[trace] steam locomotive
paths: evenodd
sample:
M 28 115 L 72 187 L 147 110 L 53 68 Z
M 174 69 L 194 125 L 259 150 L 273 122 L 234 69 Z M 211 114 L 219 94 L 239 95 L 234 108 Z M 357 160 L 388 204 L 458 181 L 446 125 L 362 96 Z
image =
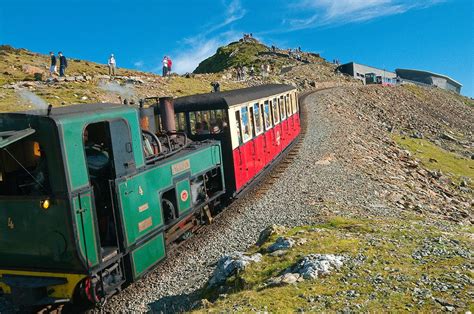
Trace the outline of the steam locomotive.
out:
M 177 244 L 202 225 L 207 224 L 235 198 L 239 197 L 264 175 L 293 145 L 300 132 L 300 118 L 297 91 L 293 86 L 272 84 L 230 91 L 196 95 L 174 99 L 168 97 L 143 99 L 139 107 L 116 104 L 93 104 L 51 108 L 47 111 L 32 111 L 0 114 L 0 290 L 16 304 L 28 306 L 81 301 L 85 298 L 94 304 L 103 303 L 106 299 L 154 269 Z

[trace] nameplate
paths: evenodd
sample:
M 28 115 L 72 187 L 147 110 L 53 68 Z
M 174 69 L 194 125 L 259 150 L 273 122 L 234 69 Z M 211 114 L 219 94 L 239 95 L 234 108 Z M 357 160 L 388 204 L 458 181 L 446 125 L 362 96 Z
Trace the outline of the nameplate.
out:
M 147 229 L 152 226 L 152 218 L 150 217 L 140 222 L 138 225 L 139 232 L 141 232 Z
M 190 160 L 188 159 L 185 160 L 180 162 L 172 165 L 171 167 L 172 173 L 172 175 L 183 172 L 190 169 Z

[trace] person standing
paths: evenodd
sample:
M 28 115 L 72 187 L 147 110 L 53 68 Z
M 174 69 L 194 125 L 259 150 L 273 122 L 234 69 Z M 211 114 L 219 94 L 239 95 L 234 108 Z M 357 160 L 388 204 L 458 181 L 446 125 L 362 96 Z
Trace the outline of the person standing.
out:
M 166 77 L 168 73 L 168 60 L 167 56 L 164 56 L 162 63 L 163 64 L 162 75 L 164 77 Z
M 66 57 L 61 53 L 63 52 L 58 52 L 60 68 L 60 77 L 64 77 L 65 75 L 65 70 L 66 70 L 68 65 Z
M 57 68 L 56 63 L 57 65 L 57 59 L 55 55 L 54 56 L 54 52 L 50 52 L 51 61 L 50 70 L 50 77 L 57 73 Z
M 109 75 L 114 76 L 115 76 L 116 62 L 114 55 L 115 54 L 111 54 L 108 60 L 109 74 Z
M 172 61 L 170 57 L 168 57 L 167 62 L 167 66 L 168 76 L 172 75 L 171 74 L 172 68 Z

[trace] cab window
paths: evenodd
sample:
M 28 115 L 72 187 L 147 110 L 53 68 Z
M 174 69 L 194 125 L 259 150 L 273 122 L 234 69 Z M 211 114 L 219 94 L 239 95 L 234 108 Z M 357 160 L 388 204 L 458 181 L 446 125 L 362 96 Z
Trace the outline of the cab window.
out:
M 12 196 L 19 195 L 47 195 L 51 193 L 50 188 L 48 167 L 47 160 L 47 152 L 43 151 L 43 146 L 39 140 L 33 135 L 11 144 L 0 150 L 0 195 Z

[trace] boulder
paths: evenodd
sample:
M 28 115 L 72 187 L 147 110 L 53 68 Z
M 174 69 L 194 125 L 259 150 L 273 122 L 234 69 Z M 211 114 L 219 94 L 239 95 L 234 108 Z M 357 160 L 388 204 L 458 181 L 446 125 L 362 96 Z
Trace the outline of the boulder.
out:
M 456 139 L 451 135 L 447 133 L 443 133 L 439 136 L 443 139 L 451 141 L 456 141 Z
M 270 253 L 280 250 L 287 250 L 295 245 L 295 241 L 293 239 L 284 237 L 279 237 L 276 241 L 276 242 L 269 246 L 267 250 Z
M 250 256 L 245 255 L 241 252 L 235 252 L 230 254 L 222 256 L 219 260 L 212 276 L 208 283 L 210 287 L 218 285 L 224 283 L 226 279 L 232 276 L 245 269 L 250 263 L 255 262 L 260 262 L 262 255 L 258 253 Z
M 343 264 L 344 257 L 339 255 L 329 254 L 310 254 L 302 259 L 296 264 L 287 270 L 287 272 L 296 273 L 302 276 L 303 279 L 313 279 L 330 274 L 334 269 L 339 269 Z
M 287 229 L 283 226 L 275 225 L 271 225 L 260 232 L 259 238 L 257 242 L 257 245 L 260 246 L 267 241 L 270 236 L 277 234 L 281 234 L 285 232 L 286 230 Z
M 110 76 L 108 75 L 96 75 L 98 76 L 94 76 L 98 79 L 110 80 Z

